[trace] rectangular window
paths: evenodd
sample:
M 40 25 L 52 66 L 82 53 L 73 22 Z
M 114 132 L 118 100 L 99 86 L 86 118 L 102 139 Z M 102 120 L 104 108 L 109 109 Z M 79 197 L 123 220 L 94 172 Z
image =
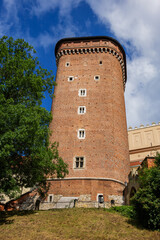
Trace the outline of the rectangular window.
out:
M 78 138 L 81 139 L 85 139 L 85 130 L 83 129 L 79 129 L 78 132 Z
M 53 202 L 53 194 L 49 194 L 48 197 L 48 202 Z
M 79 106 L 78 109 L 78 114 L 85 114 L 86 112 L 86 107 L 84 106 Z
M 85 97 L 87 93 L 86 89 L 79 89 L 79 94 L 78 95 L 82 97 Z
M 84 168 L 84 157 L 75 157 L 75 168 Z

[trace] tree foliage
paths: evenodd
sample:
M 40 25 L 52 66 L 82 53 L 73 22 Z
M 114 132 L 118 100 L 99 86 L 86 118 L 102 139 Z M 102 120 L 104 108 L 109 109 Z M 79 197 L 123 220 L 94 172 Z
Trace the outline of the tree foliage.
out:
M 59 177 L 64 177 L 67 172 L 67 166 L 59 156 L 56 143 L 50 146 L 49 141 L 49 124 L 52 118 L 51 113 L 41 107 L 42 100 L 46 91 L 52 95 L 53 87 L 55 84 L 53 74 L 40 66 L 38 59 L 34 56 L 36 52 L 28 43 L 21 39 L 14 40 L 11 38 L 4 37 L 0 39 L 0 192 L 11 196 L 14 193 L 22 187 L 31 187 L 37 184 L 44 184 L 46 180 L 47 175 L 53 175 Z
M 160 229 L 160 154 L 157 154 L 157 156 L 155 162 L 155 167 L 149 168 L 151 169 L 145 168 L 140 170 L 139 175 L 139 181 L 140 187 L 139 189 L 132 199 L 132 203 L 136 212 L 137 218 L 140 223 L 144 226 L 150 229 Z

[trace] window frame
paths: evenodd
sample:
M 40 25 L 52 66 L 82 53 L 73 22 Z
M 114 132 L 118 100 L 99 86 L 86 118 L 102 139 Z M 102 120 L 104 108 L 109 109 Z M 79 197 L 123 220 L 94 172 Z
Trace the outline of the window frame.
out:
M 104 194 L 102 193 L 98 193 L 97 196 L 97 202 L 101 204 L 104 203 Z M 100 200 L 100 195 L 103 199 L 103 202 L 98 201 Z
M 86 97 L 87 95 L 87 89 L 79 89 L 78 94 L 78 96 L 82 97 Z M 81 91 L 85 91 L 84 95 L 81 95 Z
M 69 76 L 68 78 L 68 82 L 73 82 L 74 80 L 74 76 Z M 73 80 L 70 79 L 71 77 L 72 79 Z
M 78 139 L 81 139 L 79 140 L 84 139 L 85 139 L 86 136 L 85 129 L 78 129 L 78 131 L 77 135 Z M 84 133 L 84 134 L 81 138 L 80 134 L 81 136 L 80 132 L 83 131 Z
M 78 114 L 81 115 L 85 114 L 86 112 L 86 106 L 79 106 L 78 109 Z M 81 108 L 84 108 L 84 111 L 82 113 Z
M 85 167 L 85 157 L 83 156 L 77 156 L 75 157 L 74 158 L 74 169 L 84 169 Z M 81 161 L 82 163 L 83 161 L 83 165 L 81 168 Z M 78 166 L 77 167 L 77 163 L 78 161 Z M 77 161 L 78 158 L 80 160 Z M 82 161 L 81 160 L 82 157 Z
M 69 67 L 70 66 L 70 62 L 66 62 L 65 65 L 65 67 Z
M 53 202 L 54 196 L 53 194 L 49 194 L 48 197 L 48 202 L 51 203 Z M 50 202 L 50 198 L 51 196 L 52 200 Z
M 100 79 L 100 75 L 95 75 L 94 78 L 95 81 L 99 81 Z M 97 80 L 97 78 L 98 78 L 98 79 Z

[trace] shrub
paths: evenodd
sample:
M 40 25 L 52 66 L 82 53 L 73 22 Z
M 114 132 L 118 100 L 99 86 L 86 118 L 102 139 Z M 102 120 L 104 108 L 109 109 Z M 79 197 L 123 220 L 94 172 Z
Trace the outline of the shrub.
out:
M 159 165 L 160 159 L 160 155 L 157 155 L 157 157 L 155 163 L 155 167 L 153 167 L 149 169 L 146 168 L 141 170 L 139 174 L 139 178 L 140 188 L 131 200 L 131 202 L 133 206 L 136 213 L 136 217 L 139 222 L 140 223 L 145 227 L 154 230 L 160 230 L 160 163 Z
M 134 218 L 135 216 L 135 212 L 133 208 L 133 206 L 129 206 L 123 205 L 125 206 L 117 206 L 110 208 L 110 211 L 117 212 L 121 214 L 123 216 L 130 218 Z

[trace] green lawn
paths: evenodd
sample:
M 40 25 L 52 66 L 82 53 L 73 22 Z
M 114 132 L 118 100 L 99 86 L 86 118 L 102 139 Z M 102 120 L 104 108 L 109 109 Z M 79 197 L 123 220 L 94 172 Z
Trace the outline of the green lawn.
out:
M 122 216 L 117 213 L 112 213 L 102 209 L 82 209 L 75 208 L 73 209 L 53 210 L 47 211 L 21 212 L 13 213 L 11 212 L 4 215 L 6 213 L 1 214 L 0 229 L 0 240 L 28 240 L 32 239 L 37 240 L 71 240 L 77 239 L 81 240 L 85 239 L 90 240 L 133 240 L 139 240 L 143 239 L 154 240 L 160 240 L 160 232 L 154 231 L 156 232 L 149 231 L 141 228 L 137 228 L 133 223 L 130 223 L 130 220 Z

